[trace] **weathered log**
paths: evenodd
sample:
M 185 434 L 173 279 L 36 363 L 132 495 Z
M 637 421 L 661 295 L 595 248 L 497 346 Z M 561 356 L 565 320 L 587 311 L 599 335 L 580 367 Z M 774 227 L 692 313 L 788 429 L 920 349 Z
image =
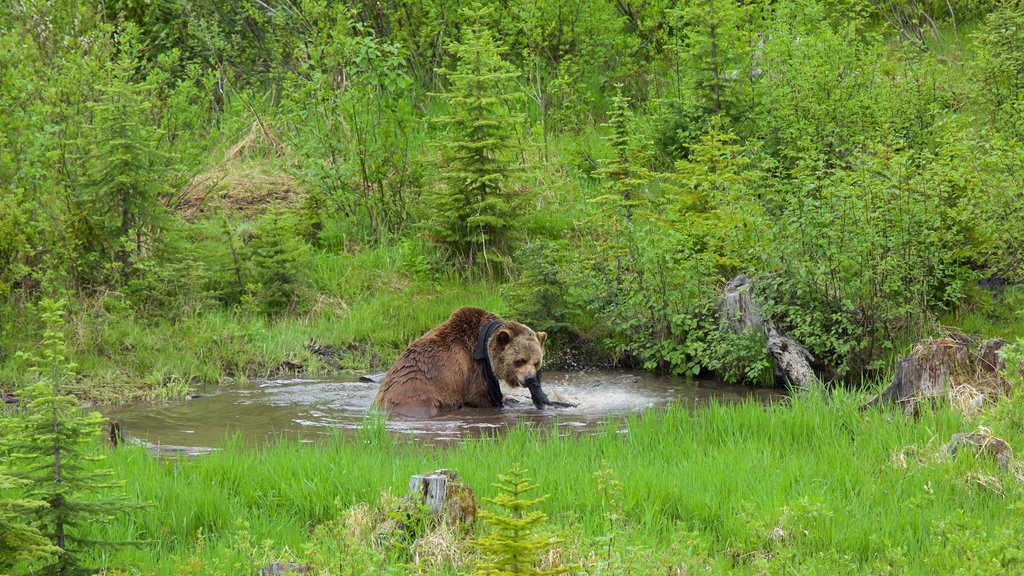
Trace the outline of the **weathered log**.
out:
M 438 517 L 443 515 L 451 524 L 467 524 L 472 523 L 476 516 L 477 508 L 473 491 L 460 480 L 457 471 L 442 469 L 427 474 L 411 476 L 409 484 L 409 494 L 408 498 L 425 507 L 431 516 Z
M 979 345 L 977 351 L 978 364 L 980 369 L 999 374 L 1004 370 L 1005 364 L 1001 354 L 1001 349 L 1005 346 L 1006 341 L 1002 339 L 988 339 L 982 341 Z
M 747 275 L 739 275 L 729 282 L 724 291 L 724 296 L 719 308 L 720 317 L 737 335 L 747 330 L 762 330 L 765 336 L 765 345 L 773 360 L 774 371 L 777 377 L 783 378 L 792 385 L 802 390 L 808 389 L 820 383 L 811 365 L 816 359 L 799 342 L 783 333 L 771 322 L 765 319 L 761 307 L 752 297 L 752 281 Z
M 764 328 L 766 337 L 766 346 L 769 352 L 773 357 L 776 370 L 782 374 L 793 384 L 802 389 L 807 389 L 817 384 L 818 379 L 812 368 L 811 363 L 815 361 L 814 356 L 797 341 L 779 332 L 773 324 L 766 323 Z
M 363 375 L 359 377 L 360 382 L 369 383 L 373 383 L 378 384 L 383 380 L 387 373 L 388 372 L 383 372 L 383 373 Z

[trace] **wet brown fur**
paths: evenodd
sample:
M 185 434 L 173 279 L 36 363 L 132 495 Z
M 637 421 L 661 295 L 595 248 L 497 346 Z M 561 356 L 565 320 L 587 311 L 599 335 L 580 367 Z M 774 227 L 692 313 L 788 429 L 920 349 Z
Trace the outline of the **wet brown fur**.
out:
M 482 327 L 499 317 L 480 308 L 464 307 L 453 312 L 449 319 L 413 342 L 388 371 L 376 395 L 375 404 L 384 409 L 410 416 L 427 416 L 464 407 L 492 407 L 487 391 L 482 362 L 471 359 Z M 488 354 L 495 376 L 510 386 L 524 386 L 529 379 L 535 378 L 543 360 L 543 345 L 546 335 L 517 322 L 506 321 L 492 336 L 487 344 Z

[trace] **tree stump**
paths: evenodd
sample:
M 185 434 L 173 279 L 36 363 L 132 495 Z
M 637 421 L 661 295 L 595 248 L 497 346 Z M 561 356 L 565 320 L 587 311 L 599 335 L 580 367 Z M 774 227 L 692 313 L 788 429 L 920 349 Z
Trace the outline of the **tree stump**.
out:
M 777 377 L 783 378 L 792 385 L 802 390 L 808 389 L 820 383 L 811 365 L 816 359 L 799 342 L 783 333 L 771 322 L 765 319 L 761 308 L 751 296 L 752 281 L 748 276 L 740 274 L 727 284 L 719 310 L 720 317 L 735 333 L 739 334 L 747 330 L 760 330 L 764 332 L 766 348 L 773 360 L 774 371 Z
M 981 407 L 986 400 L 1008 392 L 1009 384 L 1002 375 L 1003 363 L 999 353 L 1003 343 L 998 340 L 984 340 L 973 352 L 967 339 L 939 338 L 918 342 L 908 355 L 899 360 L 893 380 L 887 388 L 863 407 L 867 408 L 887 403 L 896 404 L 909 413 L 917 414 L 919 404 L 922 400 L 948 398 L 951 403 L 965 411 Z
M 408 498 L 427 508 L 432 517 L 443 517 L 452 524 L 470 524 L 475 520 L 477 508 L 473 491 L 460 480 L 457 471 L 442 469 L 427 474 L 411 476 L 409 483 L 409 494 Z
M 749 329 L 763 329 L 764 323 L 763 314 L 759 305 L 754 302 L 751 295 L 752 287 L 752 281 L 748 276 L 741 274 L 730 281 L 725 287 L 719 312 L 722 318 L 730 327 L 737 334 Z

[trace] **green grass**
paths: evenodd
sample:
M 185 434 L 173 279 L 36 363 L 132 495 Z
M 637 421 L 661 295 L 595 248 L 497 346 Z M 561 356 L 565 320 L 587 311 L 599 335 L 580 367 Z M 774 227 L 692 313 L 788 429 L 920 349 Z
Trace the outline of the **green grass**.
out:
M 85 400 L 122 401 L 137 398 L 173 398 L 183 396 L 192 385 L 218 383 L 225 378 L 261 378 L 278 374 L 283 361 L 299 365 L 303 373 L 314 375 L 331 371 L 335 367 L 325 364 L 307 350 L 311 342 L 335 348 L 341 369 L 385 370 L 406 344 L 446 319 L 458 306 L 479 306 L 505 314 L 505 305 L 492 281 L 425 273 L 424 250 L 414 242 L 401 242 L 356 253 L 322 253 L 313 258 L 304 289 L 316 296 L 303 295 L 304 309 L 272 317 L 241 307 L 230 309 L 212 302 L 203 302 L 173 318 L 140 318 L 116 296 L 79 301 L 69 320 L 68 341 L 80 375 L 74 391 Z M 12 352 L 33 350 L 41 339 L 41 328 L 32 307 L 19 308 L 5 306 L 3 324 L 7 328 L 0 336 L 0 389 L 11 390 L 24 383 L 28 366 Z
M 989 338 L 1002 338 L 1010 341 L 1024 337 L 1024 287 L 1012 285 L 999 290 L 976 289 L 972 291 L 968 304 L 942 318 L 942 325 L 955 326 L 964 332 Z
M 858 410 L 860 397 L 842 391 L 831 398 L 809 397 L 765 407 L 755 403 L 710 407 L 694 414 L 680 407 L 631 419 L 624 435 L 611 426 L 597 435 L 564 437 L 522 428 L 442 449 L 397 443 L 371 422 L 358 442 L 335 438 L 312 446 L 282 441 L 256 450 L 231 442 L 224 451 L 192 461 L 158 463 L 141 450 L 122 450 L 110 456 L 131 497 L 153 506 L 89 535 L 112 539 L 134 538 L 152 541 L 140 547 L 120 549 L 106 557 L 110 565 L 145 574 L 180 574 L 187 564 L 201 573 L 229 573 L 247 562 L 257 562 L 329 544 L 313 540 L 312 531 L 358 503 L 378 504 L 381 491 L 402 495 L 410 475 L 442 467 L 455 468 L 480 497 L 494 496 L 493 482 L 515 462 L 522 464 L 551 497 L 540 508 L 551 516 L 548 526 L 569 538 L 559 551 L 564 562 L 581 562 L 590 574 L 633 573 L 678 574 L 700 572 L 750 574 L 934 574 L 1019 573 L 1024 564 L 1016 543 L 1024 526 L 1024 492 L 1014 474 L 981 457 L 941 457 L 941 447 L 954 432 L 970 431 L 978 424 L 943 406 L 914 420 L 901 414 Z M 608 499 L 594 475 L 606 468 L 621 485 L 621 517 L 609 517 Z M 1015 447 L 1023 437 L 1020 417 L 986 422 Z M 453 575 L 466 566 L 443 562 L 424 572 Z M 255 541 L 262 555 L 252 560 Z M 1018 409 L 1008 402 L 1000 413 Z

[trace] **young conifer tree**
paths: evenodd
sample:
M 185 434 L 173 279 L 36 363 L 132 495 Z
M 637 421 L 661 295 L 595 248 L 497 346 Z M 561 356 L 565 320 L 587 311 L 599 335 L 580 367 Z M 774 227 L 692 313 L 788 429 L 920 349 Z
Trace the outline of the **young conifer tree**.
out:
M 59 550 L 55 562 L 35 573 L 61 575 L 83 573 L 93 573 L 82 568 L 77 554 L 97 543 L 79 536 L 81 528 L 91 523 L 107 521 L 115 514 L 128 508 L 122 497 L 106 498 L 105 493 L 121 484 L 110 480 L 113 471 L 99 467 L 103 458 L 92 449 L 100 435 L 100 426 L 106 420 L 96 412 L 84 413 L 77 399 L 64 390 L 74 374 L 75 366 L 67 360 L 63 313 L 65 302 L 45 299 L 39 303 L 46 328 L 40 355 L 26 354 L 38 377 L 36 382 L 17 392 L 23 403 L 20 411 L 5 423 L 6 433 L 0 442 L 0 450 L 10 455 L 11 475 L 25 483 L 25 490 L 29 499 L 45 502 L 46 506 L 25 511 L 24 520 L 39 529 Z
M 47 504 L 41 500 L 19 496 L 16 492 L 27 483 L 0 471 L 0 574 L 13 573 L 18 569 L 40 563 L 53 558 L 59 551 L 38 529 L 26 522 L 26 518 L 30 517 Z
M 498 259 L 507 245 L 509 232 L 515 219 L 518 196 L 512 185 L 511 178 L 515 168 L 514 130 L 522 116 L 512 111 L 516 101 L 523 98 L 511 81 L 519 75 L 500 57 L 504 49 L 483 23 L 488 12 L 475 2 L 473 8 L 463 10 L 466 23 L 460 42 L 450 47 L 458 60 L 454 70 L 437 70 L 450 81 L 449 91 L 442 95 L 449 107 L 448 114 L 439 120 L 445 129 L 438 143 L 443 149 L 442 174 L 446 186 L 425 196 L 431 215 L 431 231 L 438 239 L 471 264 Z
M 494 527 L 495 532 L 477 541 L 477 547 L 483 552 L 485 559 L 479 562 L 473 576 L 550 575 L 572 572 L 573 567 L 556 567 L 544 570 L 537 568 L 538 553 L 558 543 L 557 539 L 541 536 L 536 533 L 538 527 L 546 521 L 548 515 L 533 508 L 547 499 L 547 495 L 527 499 L 526 494 L 538 488 L 517 464 L 510 471 L 508 476 L 498 475 L 502 483 L 494 485 L 500 491 L 497 496 L 486 501 L 502 509 L 504 515 L 481 509 L 480 516 Z
M 726 114 L 735 120 L 752 107 L 752 55 L 756 39 L 752 31 L 757 14 L 753 4 L 734 0 L 692 0 L 678 4 L 680 8 L 670 11 L 681 34 L 676 47 L 677 57 L 688 72 L 689 86 L 703 115 Z
M 100 86 L 102 96 L 90 106 L 94 118 L 82 139 L 84 177 L 77 185 L 76 228 L 98 231 L 98 237 L 89 243 L 77 238 L 85 246 L 99 251 L 102 264 L 116 262 L 123 277 L 127 277 L 132 267 L 132 258 L 144 253 L 158 238 L 167 216 L 161 198 L 168 193 L 169 166 L 172 160 L 161 145 L 162 131 L 154 125 L 151 114 L 152 85 L 136 80 L 142 63 L 142 46 L 137 39 L 139 30 L 131 24 L 125 24 L 118 34 L 118 55 L 111 64 L 109 77 Z M 79 221 L 84 218 L 90 219 L 85 223 Z
M 631 221 L 635 211 L 643 202 L 647 187 L 652 176 L 650 172 L 644 165 L 645 161 L 644 152 L 647 147 L 645 142 L 639 142 L 631 131 L 632 115 L 629 98 L 622 95 L 622 84 L 616 85 L 617 93 L 613 98 L 607 126 L 609 133 L 605 139 L 614 151 L 615 156 L 607 161 L 605 166 L 599 174 L 606 179 L 605 193 L 593 201 L 603 205 L 616 217 Z

